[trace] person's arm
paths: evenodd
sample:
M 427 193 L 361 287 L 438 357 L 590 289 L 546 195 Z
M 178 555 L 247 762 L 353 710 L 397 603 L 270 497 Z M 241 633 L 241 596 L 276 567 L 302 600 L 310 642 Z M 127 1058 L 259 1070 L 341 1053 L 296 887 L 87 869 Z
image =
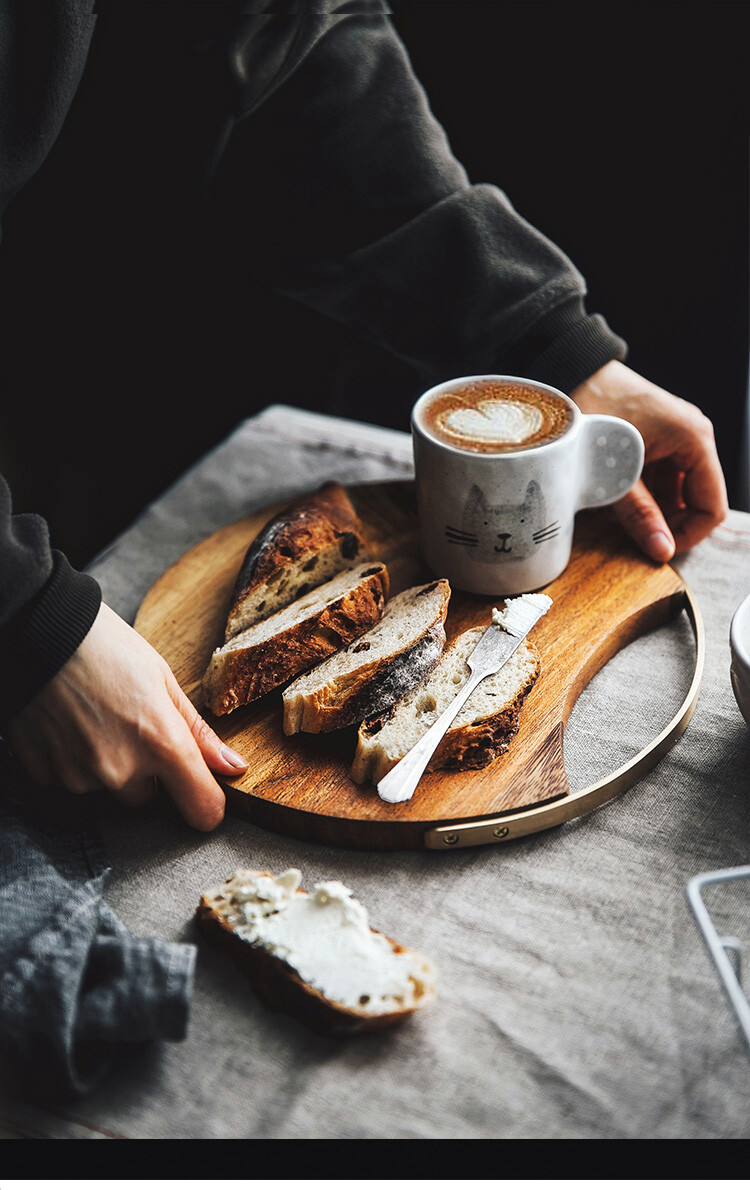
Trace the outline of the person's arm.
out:
M 646 471 L 634 490 L 614 508 L 624 527 L 648 555 L 661 562 L 705 537 L 727 515 L 726 490 L 709 420 L 696 408 L 626 368 L 627 346 L 600 315 L 587 312 L 585 281 L 568 257 L 515 210 L 505 193 L 492 185 L 472 185 L 430 110 L 427 96 L 414 76 L 407 54 L 379 0 L 371 0 L 350 16 L 319 21 L 318 38 L 279 90 L 261 103 L 253 91 L 252 38 L 237 33 L 227 60 L 235 90 L 236 118 L 214 180 L 215 209 L 228 214 L 234 275 L 247 263 L 262 265 L 255 233 L 262 226 L 269 286 L 345 324 L 410 367 L 418 389 L 454 376 L 494 372 L 521 375 L 547 382 L 572 395 L 583 410 L 615 413 L 636 423 L 646 443 Z M 256 220 L 243 238 L 243 215 L 252 206 Z
M 127 805 L 140 805 L 152 797 L 160 780 L 187 822 L 200 830 L 211 830 L 223 819 L 225 796 L 211 772 L 237 777 L 247 762 L 222 743 L 185 696 L 166 663 L 142 637 L 102 602 L 99 585 L 91 576 L 73 569 L 63 554 L 50 549 L 47 525 L 38 515 L 13 514 L 9 488 L 0 475 L 0 734 L 32 777 L 44 786 L 58 785 L 74 793 L 107 789 Z
M 47 523 L 37 514 L 14 513 L 9 486 L 0 475 L 0 732 L 30 775 L 42 783 L 80 792 L 108 787 L 126 804 L 140 804 L 153 794 L 160 779 L 189 824 L 208 831 L 223 818 L 225 796 L 210 771 L 236 777 L 246 766 L 241 757 L 226 748 L 184 696 L 164 660 L 128 625 L 102 602 L 100 587 L 91 576 L 73 569 L 64 555 L 51 547 Z M 95 23 L 92 0 L 51 0 L 41 8 L 24 0 L 11 0 L 0 7 L 0 215 L 42 165 L 64 122 L 82 76 Z
M 165 661 L 141 636 L 106 605 L 102 604 L 91 628 L 71 657 L 41 690 L 2 728 L 2 734 L 31 777 L 44 786 L 60 786 L 76 794 L 106 789 L 127 806 L 141 806 L 153 797 L 161 783 L 189 825 L 208 832 L 224 819 L 225 797 L 212 772 L 235 778 L 247 767 L 246 761 L 221 741 L 188 700 Z
M 11 493 L 5 480 L 0 475 L 0 674 L 4 675 L 0 688 L 0 723 L 7 721 L 61 668 L 87 634 L 97 615 L 101 599 L 100 587 L 92 577 L 74 570 L 61 552 L 51 550 L 46 522 L 35 514 L 13 514 Z
M 585 310 L 585 281 L 566 254 L 518 213 L 505 193 L 493 185 L 472 183 L 451 148 L 412 69 L 408 55 L 381 3 L 369 0 L 348 15 L 323 17 L 298 40 L 307 47 L 284 83 L 264 99 L 256 96 L 254 17 L 240 21 L 227 47 L 228 83 L 234 90 L 235 116 L 208 190 L 213 217 L 227 233 L 223 245 L 230 280 L 240 285 L 245 274 L 339 322 L 407 365 L 420 386 L 470 372 L 509 372 L 544 380 L 568 392 L 613 358 L 624 358 L 627 346 L 600 315 Z

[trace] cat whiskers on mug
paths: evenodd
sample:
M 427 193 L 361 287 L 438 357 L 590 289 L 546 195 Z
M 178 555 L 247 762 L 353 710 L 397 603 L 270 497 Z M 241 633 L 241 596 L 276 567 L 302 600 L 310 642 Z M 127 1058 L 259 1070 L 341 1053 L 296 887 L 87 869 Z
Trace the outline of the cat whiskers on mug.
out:
M 553 521 L 545 527 L 535 531 L 533 534 L 533 539 L 536 544 L 552 539 L 558 535 L 561 527 L 559 521 Z
M 476 547 L 478 543 L 477 535 L 463 530 L 457 529 L 449 525 L 445 525 L 445 535 L 447 540 L 455 544 L 463 545 L 469 548 Z

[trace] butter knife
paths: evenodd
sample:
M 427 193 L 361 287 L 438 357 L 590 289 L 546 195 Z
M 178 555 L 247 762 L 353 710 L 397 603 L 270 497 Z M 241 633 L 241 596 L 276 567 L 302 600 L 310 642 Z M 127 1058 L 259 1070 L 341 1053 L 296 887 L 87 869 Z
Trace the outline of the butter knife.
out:
M 508 600 L 503 612 L 493 612 L 493 622 L 484 633 L 467 659 L 470 676 L 454 698 L 434 723 L 413 747 L 381 780 L 376 787 L 381 800 L 391 803 L 399 803 L 410 799 L 439 743 L 461 708 L 479 684 L 486 678 L 497 673 L 511 657 L 528 634 L 552 604 L 550 597 L 540 594 L 531 594 Z

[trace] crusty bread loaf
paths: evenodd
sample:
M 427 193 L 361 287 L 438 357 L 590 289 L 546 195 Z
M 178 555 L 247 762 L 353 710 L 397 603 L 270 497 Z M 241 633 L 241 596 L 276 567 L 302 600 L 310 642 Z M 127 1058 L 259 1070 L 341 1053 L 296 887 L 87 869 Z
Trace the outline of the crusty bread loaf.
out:
M 505 751 L 518 729 L 520 710 L 540 671 L 539 654 L 530 642 L 524 641 L 497 674 L 483 680 L 461 709 L 440 743 L 428 766 L 428 771 L 443 769 L 459 770 L 481 768 Z M 371 781 L 375 785 L 418 741 L 450 703 L 470 675 L 466 660 L 485 630 L 479 627 L 465 631 L 446 648 L 438 665 L 426 679 L 397 702 L 389 716 L 363 723 L 360 729 L 351 775 L 356 784 Z
M 339 484 L 329 482 L 312 494 L 290 505 L 267 522 L 248 549 L 237 577 L 226 624 L 225 641 L 293 602 L 368 556 L 363 529 L 346 492 Z
M 445 644 L 444 624 L 450 597 L 450 584 L 442 578 L 401 592 L 388 602 L 380 622 L 356 640 L 292 682 L 283 692 L 283 727 L 286 735 L 301 731 L 313 733 L 336 730 L 384 713 L 405 693 L 421 681 L 437 665 Z
M 388 595 L 388 575 L 384 562 L 370 562 L 346 571 L 270 617 L 235 636 L 214 651 L 203 678 L 202 693 L 205 705 L 216 715 L 223 715 L 264 695 L 348 644 L 380 620 Z
M 299 888 L 301 873 L 294 868 L 274 878 L 269 872 L 241 869 L 220 886 L 202 894 L 196 913 L 197 922 L 207 935 L 229 949 L 241 969 L 249 976 L 256 993 L 266 1007 L 293 1015 L 319 1033 L 332 1035 L 374 1032 L 399 1024 L 433 1000 L 435 973 L 428 960 L 369 927 L 366 910 L 351 896 L 351 891 L 335 880 L 319 884 L 310 895 Z

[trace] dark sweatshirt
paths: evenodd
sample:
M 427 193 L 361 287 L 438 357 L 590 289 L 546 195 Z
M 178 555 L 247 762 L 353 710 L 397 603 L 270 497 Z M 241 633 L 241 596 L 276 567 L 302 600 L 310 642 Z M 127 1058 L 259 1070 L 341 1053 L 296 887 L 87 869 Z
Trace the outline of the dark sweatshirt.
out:
M 402 362 L 426 383 L 469 373 L 502 372 L 536 377 L 569 392 L 612 358 L 624 358 L 626 346 L 600 316 L 586 312 L 584 280 L 564 253 L 522 218 L 497 186 L 471 184 L 433 116 L 382 0 L 258 0 L 254 3 L 111 0 L 0 0 L 0 213 L 11 215 L 46 172 L 67 167 L 54 157 L 67 125 L 87 127 L 79 112 L 97 91 L 87 80 L 109 11 L 125 11 L 153 71 L 164 76 L 153 106 L 152 170 L 138 169 L 120 152 L 111 188 L 131 210 L 148 204 L 156 221 L 178 197 L 185 206 L 178 249 L 190 258 L 192 224 L 213 225 L 212 250 L 227 257 L 241 295 L 245 276 L 337 323 Z M 93 624 L 101 599 L 98 585 L 54 548 L 46 521 L 36 513 L 14 513 L 9 485 L 0 477 L 0 725 L 18 712 L 70 657 Z M 108 70 L 104 49 L 96 69 L 111 83 L 103 101 L 127 114 L 128 87 L 139 90 L 139 56 Z M 114 235 L 101 194 L 95 194 L 90 217 Z M 128 251 L 123 223 L 117 229 L 123 261 Z M 66 161 L 73 173 L 83 154 Z M 0 257 L 13 245 L 8 232 Z

